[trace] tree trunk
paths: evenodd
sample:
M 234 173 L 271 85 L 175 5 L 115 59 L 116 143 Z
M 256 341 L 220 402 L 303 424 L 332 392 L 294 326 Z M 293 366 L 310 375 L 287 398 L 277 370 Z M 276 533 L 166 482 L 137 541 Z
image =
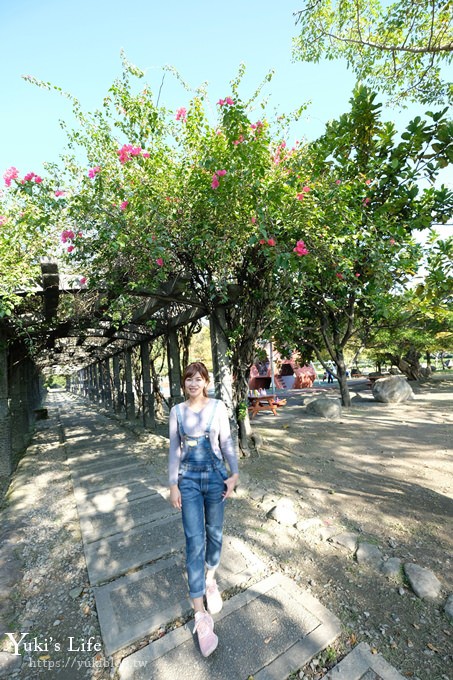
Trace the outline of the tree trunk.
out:
M 336 370 L 337 378 L 339 385 L 341 399 L 343 407 L 348 408 L 351 406 L 351 399 L 349 389 L 347 382 L 346 371 L 346 367 L 344 359 L 344 355 L 342 350 L 337 350 L 335 364 L 336 362 Z

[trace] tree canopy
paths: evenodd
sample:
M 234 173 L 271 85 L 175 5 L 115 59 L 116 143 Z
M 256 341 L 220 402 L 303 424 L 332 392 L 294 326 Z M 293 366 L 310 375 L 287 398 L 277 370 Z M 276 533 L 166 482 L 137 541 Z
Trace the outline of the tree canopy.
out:
M 453 4 L 448 0 L 401 0 L 391 3 L 374 0 L 306 0 L 304 7 L 296 13 L 296 24 L 301 33 L 294 40 L 294 55 L 296 59 L 317 62 L 322 58 L 331 59 L 344 58 L 355 73 L 358 80 L 365 82 L 373 89 L 383 92 L 397 101 L 411 100 L 427 104 L 444 104 L 453 102 L 453 84 L 441 68 L 450 66 L 453 58 Z

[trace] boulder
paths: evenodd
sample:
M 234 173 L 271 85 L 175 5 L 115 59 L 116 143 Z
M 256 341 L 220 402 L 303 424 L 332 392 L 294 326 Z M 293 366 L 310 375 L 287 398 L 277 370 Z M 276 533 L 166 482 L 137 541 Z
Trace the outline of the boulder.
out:
M 433 572 L 416 564 L 410 563 L 406 563 L 404 566 L 404 570 L 413 591 L 419 598 L 432 601 L 435 601 L 439 598 L 441 589 L 441 584 Z
M 306 412 L 312 415 L 319 416 L 329 420 L 336 420 L 340 418 L 342 413 L 341 405 L 341 401 L 337 399 L 323 398 L 314 398 L 306 401 Z
M 451 594 L 447 599 L 446 604 L 445 602 L 444 610 L 447 616 L 450 620 L 452 623 L 453 621 L 453 594 Z
M 295 525 L 298 521 L 298 517 L 294 509 L 294 505 L 291 499 L 287 498 L 281 498 L 278 502 L 267 514 L 268 518 L 272 519 L 283 525 L 291 526 Z
M 401 575 L 401 561 L 398 557 L 389 558 L 389 559 L 382 563 L 381 568 L 381 572 L 390 579 L 398 579 Z
M 356 559 L 359 564 L 364 564 L 369 565 L 377 569 L 381 569 L 382 559 L 382 554 L 379 548 L 375 545 L 367 542 L 362 542 L 359 546 L 356 552 Z
M 385 403 L 398 403 L 407 401 L 414 398 L 414 394 L 412 388 L 407 381 L 405 377 L 401 376 L 389 376 L 389 377 L 378 379 L 373 386 L 372 390 L 375 400 Z

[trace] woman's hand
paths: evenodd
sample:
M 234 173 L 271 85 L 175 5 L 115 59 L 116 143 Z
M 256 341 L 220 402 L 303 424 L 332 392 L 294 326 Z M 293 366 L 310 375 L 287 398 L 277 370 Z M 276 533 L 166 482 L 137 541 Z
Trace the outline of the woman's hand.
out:
M 229 497 L 230 497 L 236 486 L 238 482 L 239 478 L 239 473 L 234 473 L 236 474 L 233 474 L 225 480 L 226 489 L 223 493 L 223 500 L 225 500 Z
M 175 508 L 179 510 L 181 510 L 182 505 L 181 500 L 181 494 L 179 488 L 177 484 L 170 486 L 170 504 Z

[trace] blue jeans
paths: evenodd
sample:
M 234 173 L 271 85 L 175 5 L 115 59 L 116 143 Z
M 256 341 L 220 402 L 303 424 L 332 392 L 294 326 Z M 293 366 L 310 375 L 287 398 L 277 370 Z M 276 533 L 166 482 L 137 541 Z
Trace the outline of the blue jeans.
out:
M 224 480 L 227 476 L 226 468 L 222 463 L 217 469 L 211 468 L 203 470 L 197 470 L 197 466 L 182 463 L 178 483 L 181 494 L 182 504 L 182 519 L 186 542 L 186 564 L 190 597 L 195 598 L 204 596 L 205 590 L 205 565 L 208 569 L 217 567 L 219 563 L 222 545 L 224 510 L 225 503 L 222 496 L 225 485 Z

